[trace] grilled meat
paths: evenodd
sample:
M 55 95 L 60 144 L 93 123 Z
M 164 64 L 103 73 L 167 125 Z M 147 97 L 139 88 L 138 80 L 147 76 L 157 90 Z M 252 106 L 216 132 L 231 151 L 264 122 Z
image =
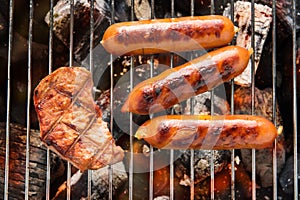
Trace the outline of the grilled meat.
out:
M 102 112 L 94 103 L 91 91 L 93 84 L 91 74 L 85 69 L 77 67 L 62 67 L 52 73 L 41 81 L 34 91 L 34 103 L 40 125 L 40 136 L 42 141 L 53 150 L 82 171 L 89 169 L 98 169 L 108 164 L 112 164 L 122 160 L 124 155 L 123 150 L 115 144 L 111 134 L 108 129 L 106 123 L 101 119 Z

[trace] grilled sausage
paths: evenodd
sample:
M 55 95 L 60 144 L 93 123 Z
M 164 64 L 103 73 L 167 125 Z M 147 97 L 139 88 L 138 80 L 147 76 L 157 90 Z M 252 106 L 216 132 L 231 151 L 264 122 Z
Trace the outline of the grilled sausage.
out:
M 111 25 L 105 32 L 101 42 L 104 48 L 110 53 L 117 55 L 151 54 L 166 52 L 174 52 L 195 50 L 205 48 L 203 49 L 218 47 L 226 45 L 233 39 L 235 32 L 235 28 L 231 20 L 223 16 L 213 15 L 209 16 L 185 17 L 177 18 L 145 20 L 130 22 L 122 22 Z
M 201 115 L 168 115 L 154 118 L 145 122 L 137 131 L 135 136 L 140 139 L 142 138 L 154 147 L 168 149 L 214 149 L 218 150 L 223 149 L 230 149 L 253 148 L 258 149 L 270 147 L 274 141 L 277 135 L 277 131 L 274 125 L 268 120 L 262 117 L 249 115 L 223 115 L 219 116 Z
M 121 110 L 123 112 L 132 112 L 138 114 L 146 114 L 158 112 L 168 108 L 179 102 L 181 102 L 193 96 L 207 91 L 233 78 L 243 72 L 248 63 L 251 52 L 241 47 L 235 46 L 227 46 L 211 52 L 182 65 L 165 71 L 159 75 L 150 79 L 148 79 L 138 84 L 130 93 L 126 101 Z

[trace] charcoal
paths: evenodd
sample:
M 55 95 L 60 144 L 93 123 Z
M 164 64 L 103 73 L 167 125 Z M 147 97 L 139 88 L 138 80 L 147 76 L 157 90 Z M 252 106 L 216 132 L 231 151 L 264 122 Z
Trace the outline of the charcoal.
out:
M 231 195 L 231 189 L 230 191 L 231 183 L 231 172 L 230 165 L 228 165 L 220 172 L 215 174 L 214 181 L 214 199 L 222 200 L 223 199 L 228 199 Z M 235 195 L 236 199 L 250 199 L 251 197 L 251 180 L 247 172 L 244 168 L 244 166 L 240 164 L 236 164 L 235 167 Z M 203 181 L 195 185 L 195 199 L 203 200 L 210 199 L 211 195 L 211 180 L 212 179 L 208 178 Z M 260 199 L 262 198 L 257 198 Z
M 25 178 L 26 146 L 26 139 L 27 129 L 20 125 L 15 123 L 10 125 L 10 142 L 9 159 L 10 157 L 9 180 L 8 182 L 9 186 L 9 199 L 24 199 Z M 29 199 L 43 199 L 45 192 L 46 182 L 45 184 L 47 167 L 46 164 L 47 161 L 46 156 L 46 149 L 41 143 L 39 136 L 39 131 L 31 129 L 29 135 L 30 133 L 30 147 L 29 170 Z M 65 166 L 63 162 L 53 153 L 51 153 L 50 166 L 51 180 L 51 184 L 54 188 L 59 178 L 63 177 L 65 170 Z M 4 181 L 5 146 L 5 139 L 6 123 L 1 122 L 0 125 L 0 188 L 1 195 L 4 191 Z
M 171 10 L 171 5 L 170 1 L 162 0 L 155 0 L 154 3 L 155 1 L 154 12 L 154 18 L 165 18 L 166 14 L 170 12 Z
M 156 200 L 169 200 L 171 198 L 167 196 L 159 196 L 153 199 Z
M 90 38 L 90 10 L 91 12 L 90 4 L 88 0 L 76 0 L 74 3 L 74 23 L 73 46 L 75 59 L 79 62 L 83 60 L 87 56 L 89 52 Z M 69 48 L 70 32 L 70 2 L 62 0 L 58 1 L 54 8 L 53 30 L 56 36 Z M 103 33 L 110 24 L 111 14 L 111 8 L 107 1 L 95 1 L 94 8 L 94 37 L 93 44 L 94 46 L 98 45 L 102 38 Z M 50 13 L 48 13 L 45 18 L 46 23 L 49 25 L 50 21 L 49 22 Z M 120 15 L 121 18 L 124 15 Z
M 260 59 L 261 55 L 264 45 L 266 39 L 271 25 L 272 17 L 272 10 L 270 7 L 259 4 L 255 4 L 255 21 L 254 26 L 255 24 L 254 30 L 255 50 L 254 52 L 255 70 L 256 72 Z M 237 1 L 234 5 L 234 20 L 238 25 L 239 30 L 237 34 L 236 45 L 241 46 L 247 49 L 251 49 L 251 42 L 252 32 L 251 25 L 252 27 L 251 20 L 251 3 L 247 2 Z M 247 86 L 251 85 L 251 62 L 250 60 L 247 67 L 243 73 L 234 79 L 236 84 Z M 223 14 L 228 17 L 231 17 L 230 10 L 230 6 L 226 7 Z M 270 65 L 266 67 L 271 67 Z
M 206 15 L 210 14 L 210 5 L 211 1 L 209 0 L 205 0 L 203 1 L 195 1 L 195 6 L 194 4 L 195 10 L 195 15 Z M 191 4 L 184 1 L 176 0 L 174 1 L 176 10 L 180 12 L 184 15 L 190 15 L 191 11 Z
M 222 12 L 224 9 L 224 5 L 226 5 L 226 2 L 230 2 L 228 1 L 214 1 L 214 4 L 212 8 L 211 4 L 211 0 L 195 0 L 194 3 L 194 15 L 203 15 L 218 14 L 222 14 Z M 183 14 L 181 15 L 187 16 L 191 15 L 191 4 L 184 1 L 179 0 L 175 0 L 175 10 L 181 13 Z
M 268 187 L 272 185 L 272 163 L 273 165 L 272 156 L 272 148 L 265 148 L 267 149 L 256 150 L 256 172 L 260 178 L 261 186 Z M 261 90 L 255 88 L 255 96 L 254 100 L 255 102 L 254 106 L 255 108 L 254 113 L 259 116 L 263 116 L 272 121 L 272 89 L 268 88 Z M 234 97 L 235 109 L 235 114 L 251 114 L 251 87 L 241 87 L 235 91 Z M 280 173 L 285 163 L 286 148 L 285 143 L 284 135 L 282 132 L 277 138 L 277 172 Z M 247 149 L 242 149 L 241 152 L 242 160 L 247 170 L 251 171 L 252 167 L 251 166 L 252 163 L 251 150 Z M 276 124 L 278 128 L 283 125 L 282 119 L 278 105 L 277 104 L 276 111 Z
M 14 5 L 12 42 L 11 46 L 12 50 L 10 59 L 11 91 L 10 101 L 11 105 L 11 109 L 10 122 L 17 123 L 26 126 L 26 116 L 27 86 L 28 82 L 27 77 L 28 63 L 28 50 L 29 44 L 28 37 L 29 15 L 29 6 L 27 1 L 16 1 Z M 49 56 L 48 50 L 49 36 L 48 28 L 43 20 L 46 12 L 49 10 L 49 4 L 47 1 L 37 0 L 33 5 L 34 12 L 33 19 L 31 50 L 31 78 L 32 90 L 37 84 L 41 78 L 48 74 Z M 0 17 L 0 97 L 0 121 L 5 121 L 6 117 L 7 82 L 8 62 L 8 50 L 9 36 L 8 32 L 9 24 L 9 1 L 5 1 L 1 0 Z M 66 57 L 68 57 L 68 51 L 64 51 L 63 45 L 55 40 L 53 43 L 53 70 L 57 65 L 61 66 L 66 63 Z M 32 105 L 31 107 L 30 114 L 30 124 L 32 128 L 38 129 L 38 125 L 35 112 Z
M 276 3 L 276 10 L 277 24 L 276 22 L 277 31 L 279 35 L 282 39 L 286 38 L 289 35 L 291 35 L 293 28 L 292 5 L 292 1 L 290 0 L 277 0 Z M 254 1 L 259 2 L 269 6 L 270 7 L 272 7 L 272 1 L 266 0 L 256 0 Z M 296 2 L 296 13 L 299 13 L 300 9 L 300 4 Z M 300 28 L 300 24 L 298 23 L 296 23 L 296 27 L 293 27 L 296 28 L 298 31 Z M 296 14 L 296 18 L 299 23 L 300 18 L 300 14 Z
M 133 9 L 134 7 L 134 13 L 137 19 L 137 20 L 150 19 L 151 17 L 151 8 L 150 4 L 148 0 L 134 0 L 134 4 Z M 130 7 L 131 5 L 131 1 L 129 1 L 130 3 Z
M 100 169 L 92 171 L 91 182 L 92 186 L 91 191 L 91 199 L 99 200 L 102 199 L 109 199 L 108 195 L 109 195 L 109 167 L 105 167 Z M 71 199 L 78 200 L 83 200 L 87 199 L 88 193 L 87 195 L 88 188 L 87 183 L 88 185 L 88 172 L 82 172 L 78 171 L 72 175 L 71 180 Z M 112 195 L 115 196 L 117 195 L 119 190 L 127 180 L 127 175 L 125 171 L 124 167 L 122 163 L 118 163 L 111 166 L 113 171 L 112 178 L 113 184 L 112 191 Z M 54 197 L 52 198 L 53 200 L 66 199 L 67 191 L 66 182 L 64 182 L 58 189 Z
M 294 156 L 291 156 L 287 159 L 286 164 L 280 175 L 279 180 L 279 182 L 282 188 L 285 193 L 292 194 L 294 190 Z M 300 156 L 299 153 L 297 159 L 296 157 L 298 164 L 297 162 L 298 168 L 298 183 L 300 178 L 299 176 L 300 172 L 300 167 L 299 169 L 300 163 Z
M 208 177 L 210 177 L 210 162 L 212 154 L 212 151 L 208 150 L 198 150 L 194 152 L 194 163 L 195 183 L 198 183 L 202 181 Z M 190 178 L 190 160 L 191 152 L 189 151 L 182 151 L 182 155 L 176 160 L 174 164 L 175 166 L 175 175 L 180 179 L 180 183 L 183 185 L 187 186 L 191 183 Z M 220 150 L 218 151 L 214 151 L 213 157 L 214 155 L 213 161 L 215 173 L 222 171 L 222 170 L 227 164 L 228 160 L 230 157 L 230 151 L 224 150 Z
M 1 12 L 0 13 L 0 43 L 1 47 L 2 45 L 4 46 L 7 41 L 8 25 L 7 21 Z
M 190 114 L 191 112 L 191 101 L 193 102 L 192 107 L 193 105 L 194 113 L 197 114 L 210 114 L 212 105 L 211 98 L 211 94 L 210 92 L 206 92 L 193 97 L 193 99 L 188 99 L 186 105 L 184 114 Z M 230 108 L 228 102 L 222 98 L 219 97 L 214 94 L 214 99 L 213 103 L 214 107 L 214 113 L 222 115 L 229 114 Z

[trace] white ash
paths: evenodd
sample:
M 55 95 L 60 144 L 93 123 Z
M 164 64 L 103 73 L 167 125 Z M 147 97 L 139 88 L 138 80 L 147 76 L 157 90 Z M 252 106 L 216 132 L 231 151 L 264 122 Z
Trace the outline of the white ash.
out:
M 153 199 L 156 200 L 169 200 L 171 198 L 167 196 L 160 196 Z
M 272 9 L 265 5 L 255 3 L 254 6 L 255 10 L 254 29 L 254 40 L 255 38 L 254 47 L 254 51 L 255 73 L 259 63 L 260 59 L 264 45 L 266 39 L 269 31 L 272 20 Z M 247 49 L 251 49 L 251 38 L 252 34 L 251 21 L 251 2 L 236 1 L 234 5 L 234 22 L 237 23 L 239 29 L 236 40 L 236 45 L 241 46 Z M 248 65 L 243 73 L 234 79 L 236 84 L 244 86 L 249 86 L 251 83 L 251 61 L 250 59 Z M 223 15 L 231 18 L 230 6 L 225 8 Z
M 213 155 L 213 160 L 214 168 L 215 173 L 222 171 L 227 164 L 229 159 L 230 159 L 230 151 L 224 150 L 214 150 L 212 155 L 212 150 L 198 150 L 194 152 L 194 183 L 196 184 L 202 181 L 211 175 L 210 172 L 211 158 Z M 185 186 L 189 186 L 192 182 L 190 179 L 190 159 L 191 153 L 188 149 L 187 151 L 180 151 L 183 153 L 180 157 L 180 158 L 176 160 L 174 164 L 175 168 L 175 173 L 176 177 L 180 179 L 180 184 Z
M 139 20 L 150 19 L 151 17 L 151 8 L 150 4 L 148 0 L 134 0 L 134 13 L 137 19 Z M 130 7 L 131 5 L 131 0 L 127 0 L 127 3 Z
M 191 99 L 188 99 L 184 110 L 184 114 L 191 114 L 191 100 L 193 104 L 193 110 L 194 114 L 210 114 L 211 108 L 211 94 L 210 92 L 207 92 L 200 94 Z M 227 101 L 224 99 L 215 95 L 214 96 L 214 100 L 213 102 L 214 106 L 214 110 L 215 114 L 229 114 L 230 112 L 230 107 Z

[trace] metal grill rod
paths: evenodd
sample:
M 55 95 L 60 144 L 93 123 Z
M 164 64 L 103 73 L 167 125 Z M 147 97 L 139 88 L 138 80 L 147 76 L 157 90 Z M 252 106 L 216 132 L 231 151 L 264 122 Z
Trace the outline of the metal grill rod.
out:
M 49 54 L 48 67 L 48 73 L 49 75 L 52 71 L 53 62 L 52 64 L 53 58 L 53 9 L 54 5 L 53 0 L 50 0 L 50 8 L 49 27 L 49 44 L 48 50 Z M 51 177 L 50 170 L 51 169 L 50 162 L 50 150 L 47 146 L 46 161 L 47 159 L 46 167 L 47 171 L 46 172 L 46 200 L 50 200 L 50 181 Z
M 110 91 L 110 103 L 111 101 L 110 108 L 111 115 L 110 124 L 110 130 L 113 130 L 113 121 L 114 117 L 113 106 L 114 97 L 113 86 L 113 82 L 114 70 L 113 61 L 114 59 L 112 54 L 110 54 Z M 109 194 L 108 198 L 111 200 L 112 199 L 113 183 L 113 170 L 111 167 L 111 165 L 108 166 L 109 176 Z M 111 2 L 111 24 L 115 23 L 114 19 L 115 17 L 115 1 L 113 0 Z M 112 131 L 111 131 L 112 133 L 114 132 Z
M 272 117 L 275 128 L 277 125 L 276 106 L 276 95 L 277 97 L 276 86 L 277 82 L 276 81 L 276 70 L 277 72 L 276 66 L 277 62 L 276 61 L 276 30 L 276 0 L 272 0 L 272 20 L 273 24 L 272 33 L 272 79 Z M 277 198 L 277 150 L 277 139 L 275 139 L 273 149 L 273 199 L 276 200 Z
M 293 139 L 294 151 L 293 149 L 294 157 L 294 200 L 298 200 L 299 196 L 297 195 L 299 194 L 298 187 L 298 152 L 297 148 L 298 144 L 298 132 L 297 115 L 297 111 L 298 107 L 297 102 L 297 65 L 296 61 L 297 53 L 297 48 L 296 41 L 297 43 L 296 36 L 296 24 L 297 26 L 296 19 L 296 5 L 297 1 L 296 0 L 292 0 L 292 9 L 293 27 L 292 38 L 293 46 L 292 44 L 293 54 L 292 60 L 293 72 L 293 126 L 294 130 L 293 135 Z
M 230 183 L 231 191 L 231 199 L 234 200 L 235 198 L 235 151 L 233 148 L 231 151 L 231 185 Z M 233 116 L 234 112 L 234 79 L 233 79 L 230 81 L 231 85 L 231 95 L 230 99 L 231 103 L 230 108 L 230 112 Z M 230 13 L 231 21 L 234 22 L 234 0 L 231 0 L 230 7 Z M 234 43 L 233 41 L 232 44 Z
M 27 98 L 26 123 L 26 152 L 25 171 L 25 200 L 29 200 L 29 171 L 30 145 L 30 111 L 31 91 L 31 65 L 32 45 L 32 37 L 33 17 L 33 0 L 30 0 L 29 5 L 29 21 L 28 40 L 28 64 L 27 83 Z
M 5 180 L 4 193 L 4 200 L 7 200 L 8 198 L 9 177 L 9 143 L 10 139 L 9 135 L 10 131 L 10 108 L 11 100 L 10 102 L 11 96 L 11 66 L 12 52 L 13 32 L 13 19 L 14 5 L 14 1 L 10 0 L 9 7 L 9 34 L 8 53 L 8 62 L 7 66 L 8 70 L 7 71 L 7 99 L 6 101 L 7 105 L 6 112 L 6 134 L 5 149 L 6 147 L 5 156 L 5 177 L 4 182 Z
M 174 155 L 174 151 L 172 148 L 170 151 L 170 200 L 174 200 L 175 199 L 174 188 L 174 160 L 175 162 Z M 174 0 L 171 0 L 171 17 L 174 18 L 175 16 L 175 4 Z M 170 68 L 173 68 L 174 66 L 174 55 L 172 52 L 170 55 Z
M 191 181 L 190 188 L 190 199 L 193 200 L 194 200 L 195 192 L 195 185 L 194 178 L 195 180 L 194 159 L 195 155 L 194 157 L 195 152 L 194 149 L 191 149 L 190 152 L 190 177 Z M 190 113 L 193 114 L 194 114 L 194 100 L 193 96 L 190 100 Z M 190 5 L 191 12 L 191 16 L 194 16 L 194 12 L 195 8 L 194 7 L 195 3 L 194 0 L 191 0 L 191 7 Z M 193 57 L 193 55 L 191 55 L 191 60 Z
M 70 34 L 69 49 L 69 66 L 72 67 L 73 65 L 73 46 L 74 38 L 73 40 L 74 22 L 74 0 L 70 0 L 69 5 L 70 3 L 70 29 L 69 36 Z M 67 200 L 70 200 L 71 198 L 71 164 L 68 160 L 67 165 Z
M 130 136 L 130 142 L 129 140 L 130 146 L 130 150 L 129 169 L 129 200 L 132 200 L 133 198 L 133 173 L 134 159 L 133 140 L 133 115 L 130 111 L 129 116 L 130 122 L 129 127 L 130 125 L 130 132 L 129 130 Z M 132 90 L 134 86 L 133 83 L 133 79 L 134 73 L 133 75 L 134 69 L 134 63 L 133 56 L 131 56 L 130 59 L 130 91 Z M 134 19 L 134 0 L 131 0 L 131 21 L 135 20 Z
M 251 40 L 251 46 L 253 50 L 253 53 L 251 57 L 251 115 L 254 115 L 255 113 L 255 59 L 254 61 L 256 53 L 255 48 L 255 4 L 254 0 L 251 0 L 251 33 L 252 31 Z M 256 158 L 256 153 L 255 149 L 252 149 L 252 198 L 253 200 L 256 199 L 256 163 L 255 156 Z
M 91 74 L 92 79 L 93 78 L 94 60 L 93 58 L 94 54 L 93 50 L 94 48 L 93 39 L 94 41 L 94 0 L 91 0 L 90 3 L 90 40 L 89 57 L 89 70 Z M 87 199 L 89 200 L 91 199 L 92 189 L 92 174 L 93 174 L 92 170 L 88 170 L 87 190 Z M 94 92 L 93 94 L 95 94 Z
M 150 153 L 149 160 L 150 158 L 149 169 L 149 200 L 151 200 L 155 197 L 153 197 L 154 190 L 153 186 L 154 182 L 154 152 L 153 147 L 154 146 L 150 145 Z M 154 73 L 154 57 L 155 56 L 151 55 L 150 60 L 150 78 L 152 78 Z M 155 15 L 155 0 L 151 0 L 151 19 L 154 19 Z M 152 119 L 153 115 L 150 115 L 150 119 Z
M 210 187 L 211 199 L 215 199 L 215 193 L 214 189 L 215 185 L 215 180 L 214 159 L 214 155 L 215 151 L 213 150 L 211 150 L 210 167 Z M 214 115 L 214 89 L 212 89 L 210 93 L 211 95 L 211 111 L 210 109 L 211 115 Z M 211 0 L 210 11 L 210 13 L 211 15 L 215 14 L 215 4 L 214 0 Z

